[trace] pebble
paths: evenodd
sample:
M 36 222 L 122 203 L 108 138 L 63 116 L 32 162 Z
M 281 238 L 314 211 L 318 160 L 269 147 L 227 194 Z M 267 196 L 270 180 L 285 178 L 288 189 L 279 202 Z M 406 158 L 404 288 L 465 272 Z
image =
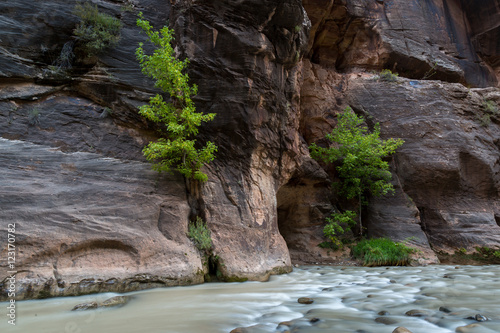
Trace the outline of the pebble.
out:
M 414 309 L 415 310 L 410 310 L 405 313 L 405 315 L 413 317 L 422 317 L 430 315 L 428 314 L 430 313 L 424 310 Z
M 305 297 L 301 297 L 298 299 L 298 303 L 303 304 L 311 304 L 315 301 L 311 298 Z
M 457 333 L 491 333 L 496 332 L 487 328 L 480 325 L 481 324 L 473 323 L 475 324 L 471 324 L 464 326 L 457 327 L 455 331 Z
M 440 306 L 439 311 L 446 313 L 450 313 L 453 312 L 449 309 L 445 307 L 441 307 Z
M 482 322 L 487 321 L 490 319 L 480 314 L 476 314 L 475 316 L 470 316 L 464 319 L 475 320 L 479 322 Z
M 401 326 L 394 329 L 392 333 L 412 333 L 411 331 L 404 327 Z
M 379 317 L 375 319 L 375 322 L 380 323 L 387 325 L 391 325 L 396 324 L 400 321 L 396 318 L 392 317 Z
M 488 320 L 490 319 L 480 314 L 476 314 L 474 318 L 475 318 L 475 320 L 479 322 L 483 322 Z

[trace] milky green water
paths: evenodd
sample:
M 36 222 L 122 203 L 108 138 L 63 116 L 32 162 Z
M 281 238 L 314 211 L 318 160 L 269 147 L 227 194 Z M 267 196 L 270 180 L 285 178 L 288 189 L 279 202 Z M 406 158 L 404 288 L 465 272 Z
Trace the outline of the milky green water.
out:
M 0 303 L 1 313 L 0 332 L 45 333 L 117 333 L 140 332 L 161 333 L 230 332 L 233 328 L 257 325 L 253 332 L 281 332 L 288 328 L 277 324 L 283 321 L 292 321 L 293 332 L 352 332 L 389 333 L 399 326 L 404 326 L 414 333 L 434 333 L 455 332 L 458 327 L 474 323 L 478 326 L 463 332 L 481 333 L 500 332 L 500 266 L 446 266 L 373 268 L 316 266 L 296 268 L 291 274 L 272 277 L 269 282 L 225 283 L 214 283 L 185 287 L 175 287 L 128 293 L 132 297 L 129 303 L 123 307 L 82 311 L 70 311 L 76 304 L 93 301 L 101 302 L 119 294 L 114 293 L 42 300 L 16 302 L 16 326 L 8 324 L 6 302 Z M 404 314 L 410 310 L 425 310 L 427 315 L 421 317 L 410 317 Z M 482 323 L 464 318 L 480 314 L 491 319 Z M 300 304 L 296 301 L 300 297 L 310 297 L 315 301 L 311 304 Z M 379 315 L 379 311 L 387 311 L 386 316 Z

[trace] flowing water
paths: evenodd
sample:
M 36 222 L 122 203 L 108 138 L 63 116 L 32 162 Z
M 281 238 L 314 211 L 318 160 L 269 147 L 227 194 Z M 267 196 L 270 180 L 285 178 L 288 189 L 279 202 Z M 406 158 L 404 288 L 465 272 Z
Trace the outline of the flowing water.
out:
M 8 324 L 8 317 L 4 315 L 0 323 L 0 332 L 45 333 L 124 333 L 135 332 L 160 333 L 230 332 L 233 328 L 254 326 L 250 332 L 283 332 L 288 329 L 294 332 L 352 332 L 389 333 L 399 326 L 403 326 L 415 333 L 469 332 L 474 333 L 500 332 L 500 266 L 444 266 L 375 268 L 312 266 L 297 268 L 290 274 L 272 277 L 269 282 L 223 283 L 211 283 L 186 287 L 174 287 L 127 293 L 131 298 L 128 304 L 122 307 L 82 311 L 70 311 L 76 304 L 93 301 L 101 302 L 108 298 L 119 295 L 114 293 L 16 302 L 16 326 Z M 301 304 L 296 301 L 301 297 L 313 298 L 313 304 Z M 1 307 L 6 314 L 8 303 L 2 302 Z M 410 310 L 421 310 L 410 312 L 417 316 L 405 315 Z M 291 321 L 287 326 L 278 324 L 285 321 Z M 457 328 L 471 324 L 468 328 Z

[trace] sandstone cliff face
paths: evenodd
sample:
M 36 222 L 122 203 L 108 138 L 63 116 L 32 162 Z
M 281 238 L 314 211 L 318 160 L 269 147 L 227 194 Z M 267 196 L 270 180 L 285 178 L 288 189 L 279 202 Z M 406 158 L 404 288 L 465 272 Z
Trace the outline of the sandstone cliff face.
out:
M 1 236 L 6 239 L 6 223 L 16 223 L 19 298 L 30 298 L 104 291 L 117 291 L 202 282 L 207 266 L 186 235 L 188 219 L 202 215 L 212 232 L 220 272 L 228 279 L 264 280 L 271 274 L 290 271 L 292 261 L 327 262 L 333 259 L 320 247 L 324 216 L 344 205 L 328 187 L 335 174 L 332 167 L 324 169 L 309 157 L 307 145 L 321 140 L 336 124 L 335 115 L 349 105 L 373 123 L 380 121 L 384 137 L 400 137 L 406 141 L 391 163 L 397 195 L 371 200 L 364 219 L 370 235 L 388 235 L 397 241 L 412 236 L 429 261 L 437 260 L 432 249 L 446 251 L 477 246 L 500 246 L 500 116 L 485 109 L 485 101 L 500 104 L 499 77 L 499 38 L 500 7 L 497 0 L 489 0 L 479 7 L 475 1 L 428 0 L 424 1 L 326 1 L 304 0 L 262 1 L 96 1 L 102 10 L 121 19 L 123 26 L 120 44 L 93 60 L 74 60 L 70 77 L 53 70 L 64 45 L 70 45 L 77 18 L 71 14 L 76 1 L 31 2 L 20 0 L 0 4 L 2 39 L 0 54 L 0 150 L 0 206 Z M 179 176 L 153 173 L 142 157 L 141 148 L 156 135 L 153 127 L 138 116 L 136 108 L 152 95 L 152 83 L 141 74 L 133 54 L 136 46 L 144 37 L 134 25 L 139 10 L 158 28 L 168 21 L 175 31 L 178 55 L 190 58 L 189 76 L 200 87 L 196 101 L 199 111 L 217 113 L 215 120 L 202 128 L 200 140 L 212 140 L 220 147 L 216 161 L 206 168 L 210 180 L 196 191 Z M 401 75 L 397 82 L 382 82 L 376 72 L 387 67 Z M 6 267 L 6 255 L 2 255 L 1 267 Z

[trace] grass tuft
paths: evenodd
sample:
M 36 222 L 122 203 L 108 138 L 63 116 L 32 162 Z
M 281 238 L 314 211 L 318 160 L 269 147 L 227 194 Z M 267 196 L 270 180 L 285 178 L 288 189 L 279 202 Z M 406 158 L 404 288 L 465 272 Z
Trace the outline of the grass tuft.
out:
M 188 236 L 194 243 L 197 249 L 202 252 L 209 253 L 212 247 L 211 233 L 206 224 L 200 217 L 197 217 L 196 221 L 190 223 L 188 227 Z
M 353 256 L 364 261 L 364 266 L 401 266 L 408 265 L 410 260 L 410 255 L 416 251 L 416 250 L 407 246 L 402 243 L 394 242 L 392 240 L 385 238 L 379 238 L 377 239 L 362 240 L 352 248 Z

